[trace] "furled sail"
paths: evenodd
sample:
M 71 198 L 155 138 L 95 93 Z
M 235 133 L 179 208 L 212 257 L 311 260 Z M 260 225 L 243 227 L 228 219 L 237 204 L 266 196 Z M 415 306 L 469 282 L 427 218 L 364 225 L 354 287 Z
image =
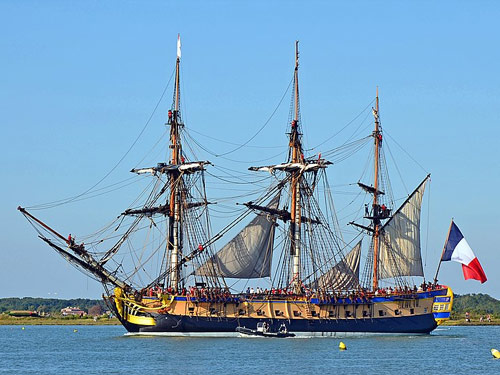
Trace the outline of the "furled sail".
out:
M 362 240 L 360 240 L 346 256 L 342 261 L 338 262 L 335 266 L 325 273 L 314 283 L 313 287 L 329 290 L 349 290 L 356 289 L 359 285 L 359 271 L 361 248 Z
M 423 276 L 423 270 L 420 245 L 420 217 L 422 200 L 426 183 L 429 177 L 428 175 L 424 180 L 382 228 L 379 255 L 379 279 L 393 278 L 403 276 Z
M 236 278 L 256 278 L 269 277 L 271 273 L 272 252 L 274 244 L 274 240 L 275 224 L 276 218 L 268 214 L 258 214 L 251 222 L 220 250 L 206 262 L 195 271 L 195 274 L 201 276 L 210 276 Z M 278 205 L 279 201 L 279 194 L 269 203 L 267 207 L 275 209 Z
M 256 171 L 263 171 L 272 173 L 276 170 L 280 170 L 288 172 L 309 172 L 311 171 L 316 172 L 320 169 L 325 169 L 329 165 L 333 163 L 323 160 L 318 160 L 317 162 L 313 162 L 309 161 L 302 163 L 284 163 L 276 165 L 269 166 L 255 167 L 250 167 L 249 170 Z

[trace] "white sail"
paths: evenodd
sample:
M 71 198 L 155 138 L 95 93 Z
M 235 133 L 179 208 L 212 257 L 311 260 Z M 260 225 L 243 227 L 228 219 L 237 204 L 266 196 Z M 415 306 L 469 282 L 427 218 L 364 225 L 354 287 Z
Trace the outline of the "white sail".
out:
M 384 279 L 402 276 L 423 276 L 423 270 L 420 245 L 420 217 L 422 200 L 426 183 L 428 179 L 427 177 L 385 225 L 381 228 L 379 259 L 379 279 Z
M 322 160 L 317 161 L 319 162 L 295 163 L 284 163 L 276 165 L 269 166 L 255 167 L 250 167 L 249 170 L 256 171 L 263 171 L 272 173 L 276 170 L 280 170 L 288 172 L 316 172 L 320 169 L 325 169 L 328 165 L 332 164 L 331 162 Z
M 201 276 L 210 276 L 236 278 L 256 278 L 269 277 L 271 273 L 272 253 L 274 244 L 275 218 L 268 214 L 259 214 L 251 222 L 220 250 L 206 262 L 195 271 L 195 274 Z M 276 196 L 267 207 L 272 208 L 276 208 L 279 201 L 279 196 Z
M 157 167 L 141 168 L 134 168 L 129 172 L 140 174 L 150 173 L 154 175 L 157 173 L 165 173 L 178 172 L 186 174 L 191 174 L 200 171 L 204 170 L 204 165 L 211 165 L 210 161 L 197 161 L 193 162 L 185 163 L 179 165 L 173 164 L 159 163 Z
M 329 290 L 347 290 L 356 289 L 359 285 L 359 273 L 360 257 L 362 240 L 360 240 L 346 256 L 342 261 L 338 262 L 335 266 L 325 273 L 314 283 L 317 288 Z

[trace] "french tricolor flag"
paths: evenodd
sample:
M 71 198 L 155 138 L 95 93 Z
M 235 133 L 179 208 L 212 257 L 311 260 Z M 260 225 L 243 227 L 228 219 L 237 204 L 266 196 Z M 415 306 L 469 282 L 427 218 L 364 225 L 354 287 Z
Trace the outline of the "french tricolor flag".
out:
M 452 220 L 447 242 L 446 240 L 445 248 L 441 260 L 444 261 L 455 261 L 461 263 L 465 279 L 472 279 L 479 280 L 482 284 L 487 280 L 486 276 L 477 258 L 474 254 L 472 250 L 459 229 Z

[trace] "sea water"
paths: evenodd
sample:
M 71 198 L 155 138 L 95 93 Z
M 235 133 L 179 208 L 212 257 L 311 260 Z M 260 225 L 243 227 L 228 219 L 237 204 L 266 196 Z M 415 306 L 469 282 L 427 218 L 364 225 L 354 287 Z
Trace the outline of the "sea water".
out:
M 214 338 L 126 336 L 122 326 L 24 326 L 0 326 L 0 374 L 138 374 L 142 375 L 159 374 L 194 374 L 198 375 L 275 374 L 420 374 L 500 374 L 500 360 L 495 360 L 490 353 L 491 348 L 500 349 L 500 327 L 495 326 L 469 327 L 441 327 L 429 335 L 383 336 L 355 336 L 342 339 L 336 338 Z M 347 350 L 341 352 L 338 348 L 340 340 L 346 344 Z

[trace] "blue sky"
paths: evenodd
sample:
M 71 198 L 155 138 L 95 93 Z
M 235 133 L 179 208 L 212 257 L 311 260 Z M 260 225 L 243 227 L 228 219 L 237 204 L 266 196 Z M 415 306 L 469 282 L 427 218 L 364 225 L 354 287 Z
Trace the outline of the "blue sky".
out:
M 171 2 L 115 1 L 4 1 L 0 3 L 0 66 L 1 160 L 5 172 L 0 189 L 1 248 L 0 253 L 0 296 L 83 297 L 100 298 L 101 286 L 80 274 L 41 242 L 24 218 L 15 210 L 18 205 L 29 206 L 79 194 L 100 180 L 123 156 L 148 120 L 168 81 L 174 67 L 177 32 L 182 36 L 182 111 L 188 128 L 238 145 L 248 140 L 273 112 L 292 76 L 294 40 L 300 40 L 300 74 L 301 108 L 306 144 L 312 147 L 340 130 L 370 104 L 379 85 L 383 130 L 405 149 L 391 148 L 410 191 L 429 171 L 432 175 L 429 204 L 423 216 L 428 227 L 422 237 L 428 278 L 434 274 L 450 222 L 453 216 L 484 267 L 489 280 L 484 284 L 463 280 L 460 264 L 443 264 L 439 280 L 452 286 L 457 293 L 488 293 L 500 299 L 500 283 L 497 233 L 500 223 L 495 187 L 500 186 L 498 134 L 500 92 L 498 23 L 500 6 L 496 1 L 349 1 L 258 1 L 246 2 L 212 1 Z M 65 233 L 91 233 L 133 199 L 133 187 L 109 195 L 36 213 Z M 165 131 L 163 124 L 171 101 L 171 85 L 141 138 L 103 185 L 123 180 Z M 244 148 L 230 157 L 244 162 L 272 158 L 277 146 L 286 145 L 289 94 L 264 130 L 250 145 L 265 146 L 269 149 Z M 330 182 L 347 181 L 349 166 L 331 168 Z M 235 169 L 246 169 L 249 165 L 211 156 L 211 162 Z M 231 150 L 234 146 L 204 138 L 210 148 L 223 152 Z M 330 150 L 345 141 L 349 134 L 342 133 L 323 147 Z M 423 168 L 408 160 L 409 153 Z

